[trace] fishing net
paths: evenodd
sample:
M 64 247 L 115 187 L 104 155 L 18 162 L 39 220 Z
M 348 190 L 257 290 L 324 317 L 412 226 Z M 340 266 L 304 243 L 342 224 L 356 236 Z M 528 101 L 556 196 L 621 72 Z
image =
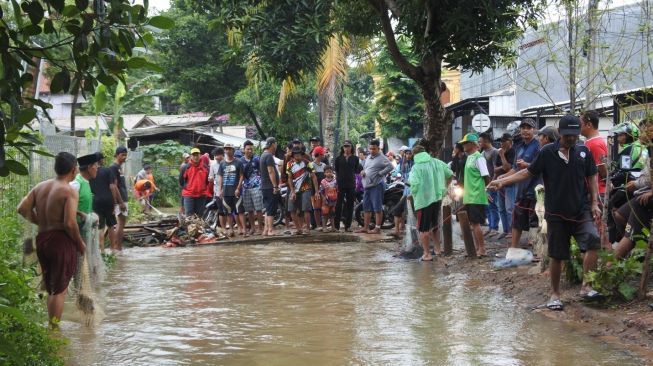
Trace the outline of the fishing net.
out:
M 422 256 L 423 250 L 419 242 L 417 226 L 417 221 L 413 211 L 412 205 L 407 199 L 406 204 L 406 219 L 405 232 L 402 249 L 401 248 L 399 256 L 406 258 L 418 258 Z
M 89 214 L 81 229 L 81 233 L 86 245 L 86 250 L 85 255 L 78 255 L 77 270 L 69 287 L 69 292 L 71 296 L 75 301 L 76 306 L 80 313 L 82 322 L 89 327 L 99 321 L 103 316 L 103 312 L 100 306 L 95 292 L 93 288 L 99 287 L 100 282 L 104 277 L 104 264 L 99 249 L 99 235 L 97 226 L 98 218 L 96 214 Z

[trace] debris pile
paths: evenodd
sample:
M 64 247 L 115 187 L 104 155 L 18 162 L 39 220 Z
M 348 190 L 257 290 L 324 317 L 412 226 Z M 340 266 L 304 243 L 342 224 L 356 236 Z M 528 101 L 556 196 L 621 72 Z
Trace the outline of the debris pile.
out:
M 168 248 L 192 245 L 198 245 L 212 243 L 226 238 L 219 227 L 213 228 L 199 217 L 193 216 L 189 217 L 167 217 L 157 221 L 134 225 L 126 226 L 124 240 L 135 246 L 147 247 L 156 246 L 162 246 Z

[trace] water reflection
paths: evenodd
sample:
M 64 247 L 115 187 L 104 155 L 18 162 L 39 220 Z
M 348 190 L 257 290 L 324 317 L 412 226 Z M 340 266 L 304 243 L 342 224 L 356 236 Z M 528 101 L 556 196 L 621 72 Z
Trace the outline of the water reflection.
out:
M 270 245 L 191 248 L 170 250 L 156 249 L 135 249 L 127 251 L 109 277 L 106 289 L 107 317 L 98 328 L 90 330 L 71 322 L 63 322 L 63 333 L 71 338 L 69 364 L 74 365 L 501 365 L 638 365 L 642 363 L 628 355 L 570 331 L 565 326 L 525 312 L 504 299 L 498 292 L 473 290 L 465 285 L 466 277 L 434 270 L 432 265 L 394 260 L 387 252 L 368 245 L 288 245 L 279 243 Z

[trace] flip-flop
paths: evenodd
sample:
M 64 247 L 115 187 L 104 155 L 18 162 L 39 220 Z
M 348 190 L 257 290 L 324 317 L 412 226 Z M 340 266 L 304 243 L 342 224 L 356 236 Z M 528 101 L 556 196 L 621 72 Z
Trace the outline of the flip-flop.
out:
M 430 258 L 432 259 L 424 259 L 424 257 L 422 256 L 419 261 L 422 262 L 431 262 L 433 261 L 433 257 Z
M 605 296 L 597 291 L 593 290 L 590 291 L 584 294 L 580 294 L 581 298 L 585 301 L 600 301 L 606 298 L 605 297 Z
M 555 299 L 548 302 L 547 302 L 546 306 L 549 310 L 556 311 L 562 311 L 564 310 L 564 306 L 561 300 L 559 299 Z

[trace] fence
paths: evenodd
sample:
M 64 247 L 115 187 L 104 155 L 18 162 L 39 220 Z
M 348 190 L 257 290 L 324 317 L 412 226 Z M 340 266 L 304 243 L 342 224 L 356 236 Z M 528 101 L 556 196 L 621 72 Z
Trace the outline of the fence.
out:
M 0 209 L 6 213 L 15 210 L 18 200 L 23 196 L 34 186 L 40 182 L 54 177 L 54 158 L 32 153 L 29 159 L 18 153 L 13 153 L 10 151 L 8 156 L 17 160 L 27 166 L 29 171 L 29 176 L 20 176 L 12 174 L 7 177 L 0 177 Z M 100 145 L 98 140 L 90 140 L 80 137 L 53 135 L 45 136 L 42 148 L 47 151 L 53 154 L 60 152 L 68 152 L 76 156 L 79 156 L 99 151 Z

